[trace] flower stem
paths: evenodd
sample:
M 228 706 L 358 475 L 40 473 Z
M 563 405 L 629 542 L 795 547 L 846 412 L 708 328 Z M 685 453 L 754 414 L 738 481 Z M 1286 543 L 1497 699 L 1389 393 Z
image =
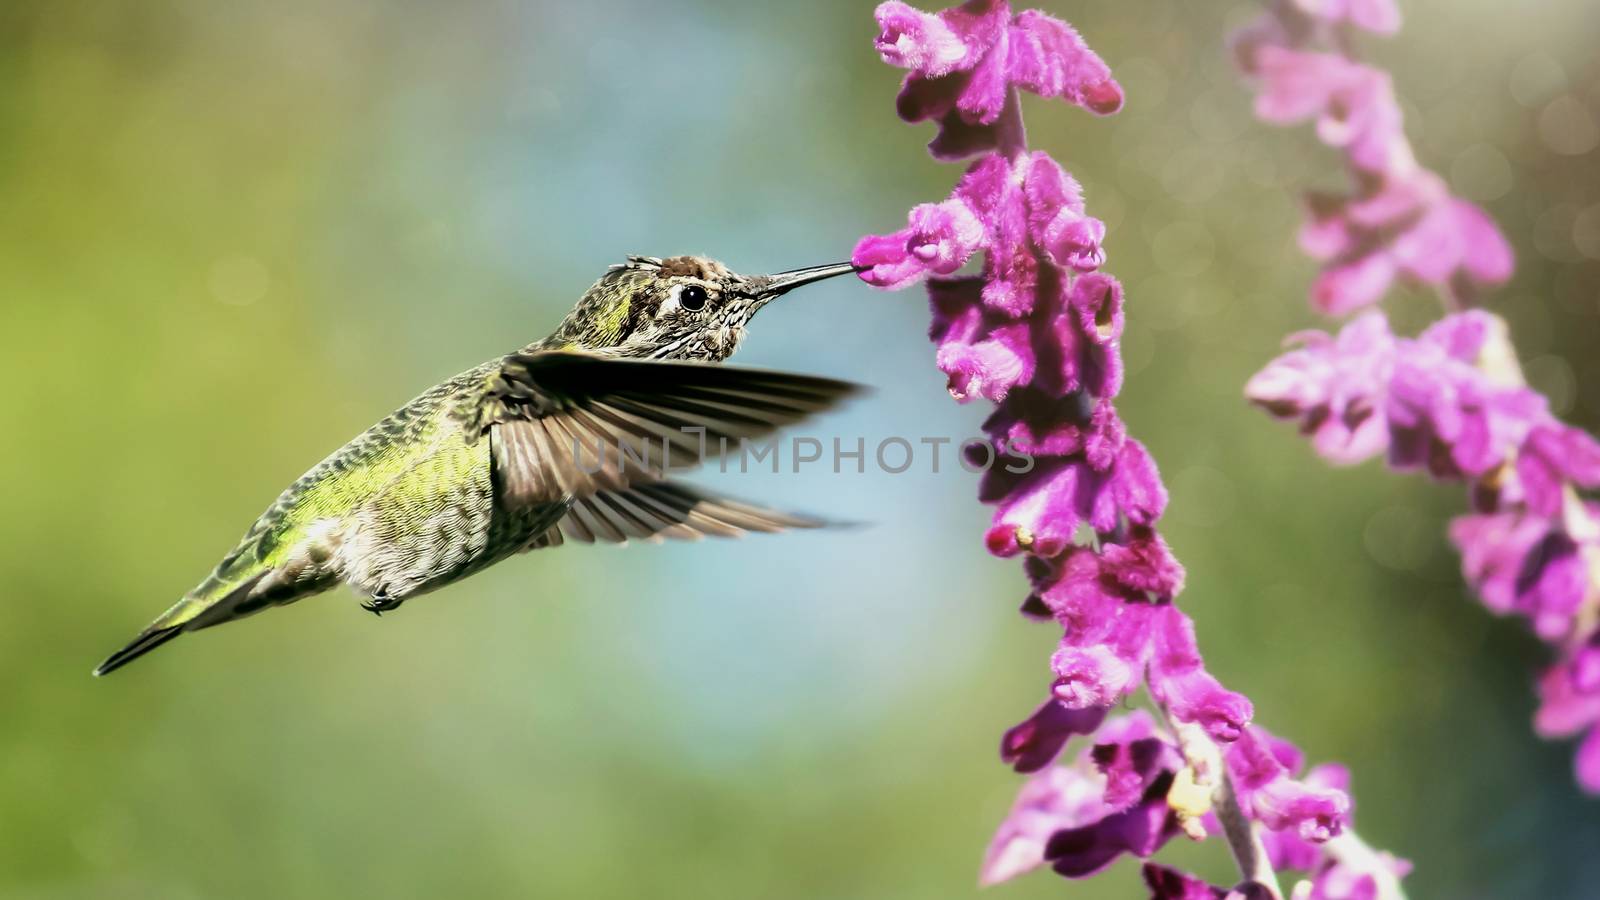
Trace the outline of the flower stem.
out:
M 1014 163 L 1027 152 L 1025 127 L 1021 112 L 1019 95 L 1016 87 L 1008 87 L 1003 107 L 995 126 L 997 134 L 999 152 L 1009 161 Z
M 1224 772 L 1214 792 L 1215 812 L 1222 826 L 1226 840 L 1241 874 L 1246 881 L 1253 881 L 1267 888 L 1275 900 L 1283 897 L 1282 890 L 1259 832 L 1260 825 L 1249 820 L 1240 806 L 1231 776 Z
M 1284 895 L 1258 830 L 1260 826 L 1245 815 L 1223 757 L 1222 750 L 1201 727 L 1188 723 L 1176 723 L 1163 703 L 1152 695 L 1150 700 L 1167 727 L 1176 737 L 1181 752 L 1197 783 L 1211 785 L 1211 806 L 1223 828 L 1223 835 L 1243 879 L 1247 882 L 1254 882 L 1266 888 L 1274 900 L 1282 900 Z

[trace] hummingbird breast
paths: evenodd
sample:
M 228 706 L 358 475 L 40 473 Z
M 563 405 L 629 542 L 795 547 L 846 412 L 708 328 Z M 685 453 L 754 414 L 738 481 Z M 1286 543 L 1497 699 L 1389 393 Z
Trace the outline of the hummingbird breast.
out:
M 276 593 L 314 593 L 341 579 L 362 595 L 402 600 L 458 580 L 516 552 L 559 520 L 563 507 L 508 512 L 496 504 L 490 441 L 469 439 L 460 418 L 452 413 L 457 403 L 480 387 L 489 369 L 482 366 L 439 385 L 364 432 L 298 480 L 260 520 L 245 541 L 274 572 L 262 585 Z M 290 602 L 294 596 L 274 597 L 271 602 Z

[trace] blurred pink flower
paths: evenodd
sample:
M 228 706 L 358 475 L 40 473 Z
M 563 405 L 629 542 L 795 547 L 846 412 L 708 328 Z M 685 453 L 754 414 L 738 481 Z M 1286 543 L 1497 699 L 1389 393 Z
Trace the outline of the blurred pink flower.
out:
M 1279 125 L 1314 120 L 1322 142 L 1343 152 L 1354 185 L 1349 195 L 1310 194 L 1299 245 L 1324 266 L 1310 288 L 1313 307 L 1330 315 L 1345 315 L 1377 304 L 1398 281 L 1435 288 L 1451 313 L 1414 340 L 1394 337 L 1380 313 L 1368 312 L 1337 334 L 1297 336 L 1298 346 L 1269 364 L 1246 384 L 1246 397 L 1276 417 L 1298 422 L 1320 454 L 1338 464 L 1358 462 L 1384 451 L 1390 467 L 1466 482 L 1478 513 L 1455 520 L 1450 532 L 1462 555 L 1463 573 L 1492 611 L 1525 615 L 1536 633 L 1565 652 L 1600 640 L 1600 515 L 1579 500 L 1578 490 L 1600 487 L 1600 441 L 1555 419 L 1545 398 L 1523 384 L 1503 322 L 1469 308 L 1486 289 L 1507 282 L 1515 269 L 1511 246 L 1484 209 L 1451 194 L 1442 178 L 1419 165 L 1403 130 L 1403 117 L 1388 73 L 1356 60 L 1340 30 L 1345 24 L 1382 34 L 1397 31 L 1401 18 L 1392 0 L 1274 0 L 1262 16 L 1233 35 L 1233 48 L 1242 69 L 1257 84 L 1256 113 L 1264 120 Z M 1366 897 L 1371 878 L 1347 881 L 1336 867 L 1317 879 L 1316 897 Z M 1591 732 L 1579 751 L 1579 781 L 1590 790 L 1600 791 L 1600 739 Z M 1547 709 L 1565 710 L 1576 703 L 1560 678 L 1546 680 Z M 1541 725 L 1541 733 L 1577 733 Z M 1567 714 L 1541 714 L 1541 723 Z

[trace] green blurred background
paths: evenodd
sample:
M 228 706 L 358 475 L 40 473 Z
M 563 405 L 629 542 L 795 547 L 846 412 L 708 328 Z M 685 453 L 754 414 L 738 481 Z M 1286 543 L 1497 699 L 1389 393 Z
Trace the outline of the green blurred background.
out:
M 1019 620 L 1020 572 L 983 554 L 970 474 L 717 477 L 727 491 L 876 523 L 869 529 L 712 545 L 574 550 L 523 557 L 378 622 L 344 592 L 182 641 L 104 682 L 87 671 L 202 576 L 281 487 L 338 444 L 430 383 L 543 334 L 604 266 L 628 253 L 709 252 L 748 272 L 840 259 L 860 233 L 897 228 L 909 204 L 943 196 L 958 172 L 921 154 L 929 133 L 893 119 L 897 74 L 875 59 L 869 3 L 436 3 L 9 0 L 0 6 L 0 353 L 7 491 L 0 527 L 0 895 L 9 898 L 467 896 L 919 898 L 970 896 L 980 853 L 1018 783 L 994 758 L 997 736 L 1042 697 L 1053 630 Z M 1079 26 L 1128 88 L 1127 111 L 1104 121 L 1058 104 L 1028 103 L 1032 140 L 1079 174 L 1110 231 L 1109 266 L 1130 288 L 1125 415 L 1160 460 L 1174 494 L 1166 532 L 1190 571 L 1187 601 L 1214 672 L 1255 697 L 1260 722 L 1354 768 L 1361 832 L 1417 862 L 1413 898 L 1593 897 L 1600 878 L 1600 803 L 1576 795 L 1567 748 L 1530 735 L 1537 642 L 1466 597 L 1442 532 L 1459 492 L 1371 467 L 1328 470 L 1293 433 L 1244 406 L 1240 386 L 1290 331 L 1318 324 L 1303 299 L 1312 268 L 1293 248 L 1297 189 L 1340 183 L 1336 160 L 1305 133 L 1257 126 L 1220 40 L 1253 6 L 1168 0 L 1044 3 Z M 1371 52 L 1395 69 L 1421 155 L 1502 221 L 1520 253 L 1517 281 L 1493 302 L 1512 322 L 1532 378 L 1574 422 L 1599 426 L 1600 76 L 1594 3 L 1416 0 L 1405 33 Z M 764 312 L 740 362 L 845 375 L 878 391 L 809 430 L 819 436 L 970 435 L 983 411 L 949 404 L 931 362 L 921 298 L 831 281 Z M 1128 868 L 1082 885 L 1041 874 L 992 891 L 997 898 L 1143 896 Z M 1176 847 L 1174 857 L 1223 878 L 1221 847 Z M 1390 305 L 1409 328 L 1435 314 L 1431 299 L 1407 294 Z

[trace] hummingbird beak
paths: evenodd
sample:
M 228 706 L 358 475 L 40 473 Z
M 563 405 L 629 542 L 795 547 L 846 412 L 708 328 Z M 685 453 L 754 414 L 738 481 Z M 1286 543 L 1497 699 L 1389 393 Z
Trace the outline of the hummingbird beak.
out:
M 850 262 L 843 262 L 802 268 L 765 276 L 753 276 L 747 280 L 746 292 L 761 305 L 798 287 L 842 275 L 862 271 Z

